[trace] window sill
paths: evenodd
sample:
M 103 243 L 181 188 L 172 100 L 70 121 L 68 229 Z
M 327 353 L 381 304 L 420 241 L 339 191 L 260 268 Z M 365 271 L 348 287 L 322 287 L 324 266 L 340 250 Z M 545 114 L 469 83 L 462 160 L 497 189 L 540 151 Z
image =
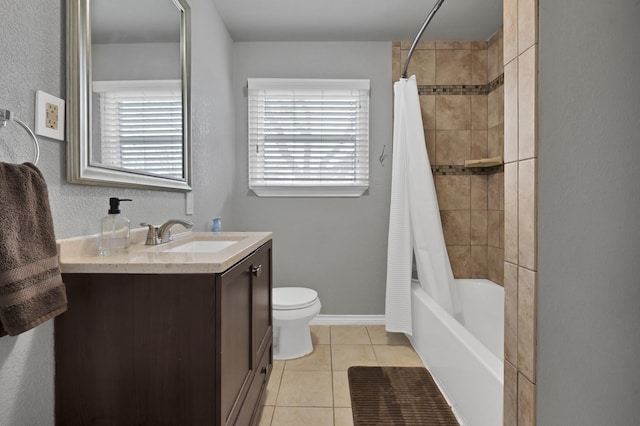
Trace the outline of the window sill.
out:
M 318 187 L 311 186 L 297 187 L 284 187 L 262 186 L 253 186 L 249 188 L 259 197 L 361 197 L 368 188 L 368 186 L 340 186 L 330 187 L 326 186 Z

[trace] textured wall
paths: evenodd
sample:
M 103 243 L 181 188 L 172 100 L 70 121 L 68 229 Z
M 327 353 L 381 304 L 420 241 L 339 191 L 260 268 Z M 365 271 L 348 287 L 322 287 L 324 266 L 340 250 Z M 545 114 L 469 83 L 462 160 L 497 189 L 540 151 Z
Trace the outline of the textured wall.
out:
M 105 188 L 66 184 L 65 176 L 66 144 L 40 136 L 41 154 L 39 166 L 47 180 L 55 229 L 57 238 L 96 233 L 99 220 L 106 212 L 109 196 L 120 196 L 134 199 L 123 211 L 133 224 L 143 221 L 160 223 L 171 217 L 186 218 L 195 222 L 197 230 L 205 230 L 213 216 L 221 215 L 229 220 L 225 223 L 232 227 L 229 200 L 233 177 L 233 100 L 231 96 L 231 64 L 233 44 L 210 0 L 190 0 L 192 11 L 192 76 L 194 204 L 195 215 L 185 216 L 185 194 L 171 192 Z M 0 17 L 0 38 L 4 41 L 0 63 L 0 108 L 9 109 L 33 128 L 35 91 L 42 90 L 60 98 L 65 98 L 65 9 L 63 0 L 27 0 L 3 2 Z M 0 338 L 0 425 L 53 425 L 53 324 L 49 322 L 20 336 Z M 16 124 L 0 130 L 0 161 L 23 162 L 32 159 L 32 147 L 28 135 Z
M 538 284 L 537 419 L 539 425 L 637 425 L 640 418 L 640 265 L 638 261 L 640 251 L 640 166 L 640 119 L 640 43 L 640 2 L 636 0 L 605 2 L 598 0 L 539 0 L 539 137 Z
M 176 43 L 126 43 L 92 44 L 91 54 L 92 64 L 92 76 L 94 81 L 107 80 L 127 80 L 148 79 L 152 80 L 173 79 L 180 79 L 181 73 L 181 66 L 179 58 L 180 44 Z
M 63 83 L 62 14 L 61 1 L 49 2 L 42 1 L 4 2 L 0 22 L 0 38 L 6 40 L 0 63 L 0 108 L 11 109 L 16 116 L 33 126 L 35 89 L 40 89 L 57 96 L 62 94 L 64 87 Z M 12 425 L 16 424 L 43 425 L 53 424 L 53 324 L 49 322 L 18 337 L 0 337 L 0 424 Z M 30 161 L 32 157 L 32 147 L 29 136 L 17 124 L 9 124 L 7 128 L 0 130 L 0 160 L 10 162 Z M 58 143 L 43 142 L 41 149 L 41 164 L 48 181 L 60 182 L 60 148 Z
M 383 314 L 386 276 L 386 253 L 389 212 L 391 160 L 388 156 L 383 168 L 377 160 L 385 144 L 387 156 L 391 153 L 392 106 L 390 81 L 391 77 L 391 43 L 276 43 L 237 43 L 235 47 L 235 67 L 234 94 L 236 101 L 236 186 L 234 192 L 235 223 L 247 229 L 266 229 L 274 232 L 274 278 L 276 286 L 294 285 L 310 287 L 318 291 L 323 307 L 322 314 Z M 349 78 L 367 78 L 371 80 L 370 121 L 370 188 L 361 198 L 259 198 L 247 189 L 247 115 L 246 86 L 248 77 Z

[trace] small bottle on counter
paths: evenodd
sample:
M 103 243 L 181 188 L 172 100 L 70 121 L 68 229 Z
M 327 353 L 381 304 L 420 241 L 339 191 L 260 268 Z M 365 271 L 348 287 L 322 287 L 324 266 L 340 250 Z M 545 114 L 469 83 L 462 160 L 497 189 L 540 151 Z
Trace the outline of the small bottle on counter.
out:
M 221 217 L 217 217 L 213 219 L 212 228 L 212 232 L 213 232 L 217 233 L 222 231 Z
M 128 252 L 130 232 L 130 221 L 125 217 L 120 214 L 121 212 L 119 205 L 121 201 L 133 201 L 130 199 L 121 199 L 114 197 L 109 198 L 110 208 L 107 215 L 101 221 L 99 239 L 99 255 L 106 256 L 120 254 L 125 254 Z

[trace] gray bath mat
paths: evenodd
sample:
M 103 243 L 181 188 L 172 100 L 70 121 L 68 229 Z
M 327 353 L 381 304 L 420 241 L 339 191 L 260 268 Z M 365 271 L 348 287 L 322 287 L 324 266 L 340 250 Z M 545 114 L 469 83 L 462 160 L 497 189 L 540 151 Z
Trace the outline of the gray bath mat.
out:
M 455 426 L 459 425 L 450 407 L 442 395 L 430 374 L 424 367 L 361 367 L 349 367 L 348 374 L 353 416 L 355 426 L 386 425 L 412 425 L 427 426 L 432 425 Z

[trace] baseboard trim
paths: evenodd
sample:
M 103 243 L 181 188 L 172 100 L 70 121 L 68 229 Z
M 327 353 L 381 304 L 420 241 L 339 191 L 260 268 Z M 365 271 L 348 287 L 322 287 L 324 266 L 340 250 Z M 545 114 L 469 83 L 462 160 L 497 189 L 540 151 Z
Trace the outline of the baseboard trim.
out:
M 309 323 L 312 325 L 385 325 L 385 315 L 319 315 Z

